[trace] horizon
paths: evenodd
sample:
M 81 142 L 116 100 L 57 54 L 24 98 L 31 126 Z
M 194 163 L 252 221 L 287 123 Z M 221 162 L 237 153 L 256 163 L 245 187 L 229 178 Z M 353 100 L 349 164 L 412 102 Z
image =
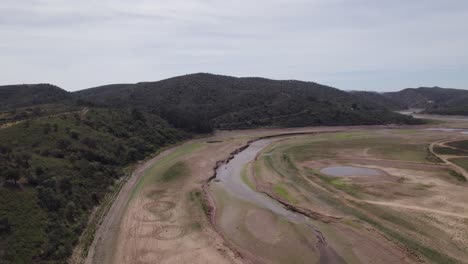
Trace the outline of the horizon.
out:
M 71 91 L 75 91 L 107 84 L 162 80 L 192 72 L 215 72 L 222 75 L 243 77 L 256 76 L 277 80 L 297 80 L 315 82 L 344 90 L 378 91 L 396 91 L 409 87 L 435 86 L 468 89 L 468 36 L 462 32 L 468 32 L 468 2 L 459 0 L 439 1 L 395 1 L 382 3 L 368 0 L 267 1 L 263 0 L 253 3 L 245 1 L 225 2 L 196 0 L 189 2 L 178 0 L 169 2 L 142 0 L 128 2 L 121 0 L 99 1 L 79 1 L 33 0 L 21 1 L 5 0 L 0 3 L 0 31 L 4 39 L 0 51 L 2 75 L 0 79 L 1 84 L 50 83 Z
M 191 73 L 175 76 L 165 78 L 157 80 L 147 81 L 130 82 L 122 83 L 111 83 L 98 85 L 91 87 L 81 88 L 73 90 L 68 89 L 59 85 L 49 82 L 25 83 L 1 84 L 0 86 L 15 85 L 26 85 L 47 84 L 56 86 L 68 92 L 75 92 L 112 85 L 131 85 L 139 83 L 151 83 L 158 82 L 174 78 L 186 76 L 190 75 L 203 74 L 218 76 L 232 77 L 237 78 L 259 78 L 276 81 L 294 81 L 316 83 L 322 85 L 327 86 L 348 92 L 374 92 L 378 93 L 397 92 L 406 89 L 431 88 L 454 89 L 464 90 L 468 90 L 463 88 L 455 87 L 428 86 L 406 87 L 398 89 L 388 90 L 362 90 L 344 89 L 327 84 L 314 81 L 294 79 L 278 79 L 270 78 L 259 76 L 236 76 L 204 72 L 199 72 L 195 73 Z

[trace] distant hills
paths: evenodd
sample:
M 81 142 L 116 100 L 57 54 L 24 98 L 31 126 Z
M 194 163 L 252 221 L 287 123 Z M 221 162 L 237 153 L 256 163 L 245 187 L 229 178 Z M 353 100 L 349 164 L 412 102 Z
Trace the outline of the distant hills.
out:
M 426 113 L 455 115 L 468 115 L 468 91 L 466 90 L 446 88 L 434 87 L 431 88 L 425 87 L 419 88 L 410 88 L 402 90 L 398 92 L 386 93 L 384 95 L 394 101 L 400 102 L 405 108 L 424 108 Z
M 373 100 L 317 83 L 287 80 L 281 81 L 259 78 L 240 78 L 201 73 L 176 77 L 156 82 L 145 82 L 133 84 L 116 84 L 97 87 L 75 92 L 69 92 L 52 85 L 42 84 L 34 85 L 0 86 L 0 94 L 9 94 L 0 98 L 3 110 L 47 103 L 78 104 L 90 106 L 117 108 L 137 108 L 144 112 L 159 115 L 175 127 L 194 132 L 206 132 L 215 129 L 239 129 L 255 127 L 276 126 L 345 125 L 395 124 L 413 124 L 421 121 L 392 112 L 394 107 L 388 108 Z
M 12 85 L 0 86 L 0 111 L 15 108 L 25 107 L 33 105 L 61 102 L 72 98 L 72 94 L 56 86 L 48 84 L 34 84 L 32 85 L 25 84 L 21 85 Z
M 396 92 L 379 93 L 371 92 L 353 91 L 352 93 L 365 99 L 372 101 L 381 106 L 391 110 L 400 110 L 413 108 L 416 109 L 423 109 L 424 113 L 435 114 L 458 115 L 468 115 L 468 90 L 434 87 L 421 87 L 419 88 L 409 88 Z
M 156 113 L 177 127 L 195 131 L 204 131 L 212 129 L 232 129 L 265 126 L 293 126 L 326 125 L 378 124 L 397 123 L 411 123 L 415 120 L 391 112 L 377 104 L 354 95 L 334 88 L 310 82 L 292 81 L 279 81 L 260 78 L 239 78 L 208 74 L 192 74 L 154 82 L 149 82 L 133 84 L 109 85 L 80 91 L 74 93 L 75 98 L 89 103 L 111 107 L 137 107 L 146 112 Z
M 414 119 L 396 114 L 392 111 L 413 108 L 425 109 L 426 113 L 461 115 L 468 115 L 468 90 L 433 87 L 410 88 L 395 92 L 380 93 L 359 91 L 347 92 L 316 83 L 291 80 L 280 81 L 261 78 L 240 78 L 202 73 L 176 77 L 154 82 L 144 82 L 133 84 L 114 84 L 87 89 L 75 92 L 68 92 L 56 86 L 48 84 L 0 86 L 0 111 L 30 106 L 59 103 L 118 108 L 137 108 L 145 112 L 158 115 L 176 127 L 195 132 L 203 132 L 215 129 L 238 129 L 254 127 L 275 126 L 344 125 L 382 124 L 393 123 L 416 123 Z

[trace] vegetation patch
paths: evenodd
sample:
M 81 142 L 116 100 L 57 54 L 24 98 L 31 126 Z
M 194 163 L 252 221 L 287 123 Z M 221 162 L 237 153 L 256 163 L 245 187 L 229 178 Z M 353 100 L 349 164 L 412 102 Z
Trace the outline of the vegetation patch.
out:
M 359 194 L 359 189 L 357 185 L 351 184 L 345 181 L 344 179 L 336 177 L 332 177 L 317 173 L 313 173 L 316 175 L 324 182 L 334 187 L 335 188 L 345 192 L 353 196 L 358 196 Z
M 37 194 L 34 189 L 30 188 L 23 190 L 13 186 L 11 187 L 3 187 L 0 191 L 0 263 L 29 263 L 36 256 L 40 255 L 45 248 L 43 242 L 47 239 L 46 228 L 52 228 L 47 226 L 47 216 L 44 212 L 38 205 Z M 59 249 L 63 255 L 66 251 L 66 247 L 71 247 L 73 241 L 68 241 L 67 244 L 61 245 Z
M 176 180 L 182 177 L 187 175 L 189 172 L 187 165 L 183 162 L 181 160 L 170 167 L 161 175 L 160 180 L 164 182 L 168 182 Z
M 456 155 L 456 156 L 460 155 L 460 156 L 464 155 L 468 155 L 468 151 L 467 151 L 460 149 L 447 147 L 439 146 L 434 146 L 433 151 L 434 149 L 434 152 L 440 155 Z
M 283 185 L 284 184 L 277 184 L 273 186 L 273 191 L 278 195 L 283 198 L 287 201 L 292 204 L 296 204 L 297 202 L 297 201 L 289 192 Z
M 467 173 L 468 171 L 468 158 L 453 158 L 451 159 L 450 160 L 450 161 L 464 169 Z
M 211 213 L 211 207 L 203 196 L 202 192 L 199 190 L 195 190 L 191 192 L 190 193 L 190 200 L 192 201 L 196 201 L 201 207 L 206 216 L 209 216 Z
M 447 145 L 463 150 L 468 152 L 468 140 L 462 140 L 460 141 L 456 141 L 448 142 Z
M 437 163 L 443 163 L 443 162 L 440 158 L 435 155 L 430 151 L 429 146 L 426 149 L 427 157 L 426 155 L 426 160 L 430 162 Z
M 461 182 L 467 182 L 467 181 L 466 177 L 459 173 L 453 170 L 450 170 L 449 175 L 452 176 L 456 179 Z
M 127 109 L 116 110 L 110 109 L 89 108 L 86 113 L 79 111 L 29 119 L 17 125 L 0 130 L 0 193 L 2 204 L 8 212 L 8 222 L 21 218 L 29 221 L 15 221 L 9 232 L 0 234 L 1 251 L 11 255 L 1 259 L 13 259 L 12 263 L 63 263 L 68 258 L 87 224 L 89 215 L 96 206 L 107 200 L 106 195 L 117 188 L 116 184 L 123 176 L 125 167 L 157 151 L 167 145 L 172 144 L 186 138 L 187 134 L 174 129 L 157 116 Z M 32 209 L 28 213 L 7 207 L 18 201 Z M 92 240 L 91 232 L 84 235 L 85 244 Z M 23 238 L 16 237 L 14 244 L 10 239 L 16 234 L 24 234 Z M 33 237 L 25 234 L 30 233 Z

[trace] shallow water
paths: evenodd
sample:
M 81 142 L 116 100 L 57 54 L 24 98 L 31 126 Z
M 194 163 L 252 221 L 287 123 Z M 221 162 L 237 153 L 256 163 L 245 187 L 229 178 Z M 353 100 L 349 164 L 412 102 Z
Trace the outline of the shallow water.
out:
M 363 167 L 345 166 L 330 166 L 332 167 L 327 167 L 320 170 L 320 172 L 327 175 L 339 177 L 354 176 L 376 176 L 381 175 L 380 171 L 376 169 L 367 168 Z
M 217 177 L 219 180 L 218 184 L 222 185 L 227 191 L 238 198 L 252 203 L 260 207 L 270 210 L 275 213 L 285 217 L 290 221 L 296 223 L 302 222 L 306 219 L 304 216 L 290 211 L 284 208 L 284 206 L 278 202 L 265 195 L 252 190 L 247 184 L 245 184 L 241 177 L 241 173 L 244 165 L 254 159 L 257 153 L 271 142 L 273 140 L 260 140 L 253 143 L 245 150 L 238 154 L 227 164 L 222 165 L 218 170 L 218 173 Z
M 279 216 L 283 217 L 292 223 L 299 224 L 305 224 L 311 228 L 311 235 L 314 235 L 317 239 L 316 249 L 319 251 L 320 257 L 318 263 L 323 264 L 335 263 L 337 264 L 346 263 L 335 251 L 330 245 L 328 245 L 324 236 L 321 231 L 314 226 L 310 219 L 302 215 L 286 209 L 281 203 L 263 194 L 253 190 L 242 180 L 241 175 L 243 167 L 249 162 L 255 159 L 255 156 L 265 147 L 273 141 L 273 139 L 264 139 L 252 143 L 248 148 L 237 154 L 228 164 L 224 164 L 218 168 L 217 179 L 220 181 L 212 183 L 222 185 L 222 188 L 239 199 L 255 204 L 255 205 L 268 210 Z M 220 223 L 221 230 L 224 225 Z

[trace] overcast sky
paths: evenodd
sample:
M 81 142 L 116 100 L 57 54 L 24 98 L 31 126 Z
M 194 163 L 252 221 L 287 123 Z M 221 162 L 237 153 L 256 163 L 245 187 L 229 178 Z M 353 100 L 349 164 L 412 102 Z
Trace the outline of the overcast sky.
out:
M 386 1 L 362 0 L 120 0 L 0 0 L 0 84 L 33 83 L 43 82 L 55 84 L 67 90 L 77 90 L 105 84 L 153 81 L 188 73 L 205 72 L 237 76 L 258 76 L 276 79 L 295 79 L 318 82 L 346 90 L 373 90 L 380 91 L 397 90 L 408 87 L 435 86 L 468 89 L 468 0 L 392 0 Z

